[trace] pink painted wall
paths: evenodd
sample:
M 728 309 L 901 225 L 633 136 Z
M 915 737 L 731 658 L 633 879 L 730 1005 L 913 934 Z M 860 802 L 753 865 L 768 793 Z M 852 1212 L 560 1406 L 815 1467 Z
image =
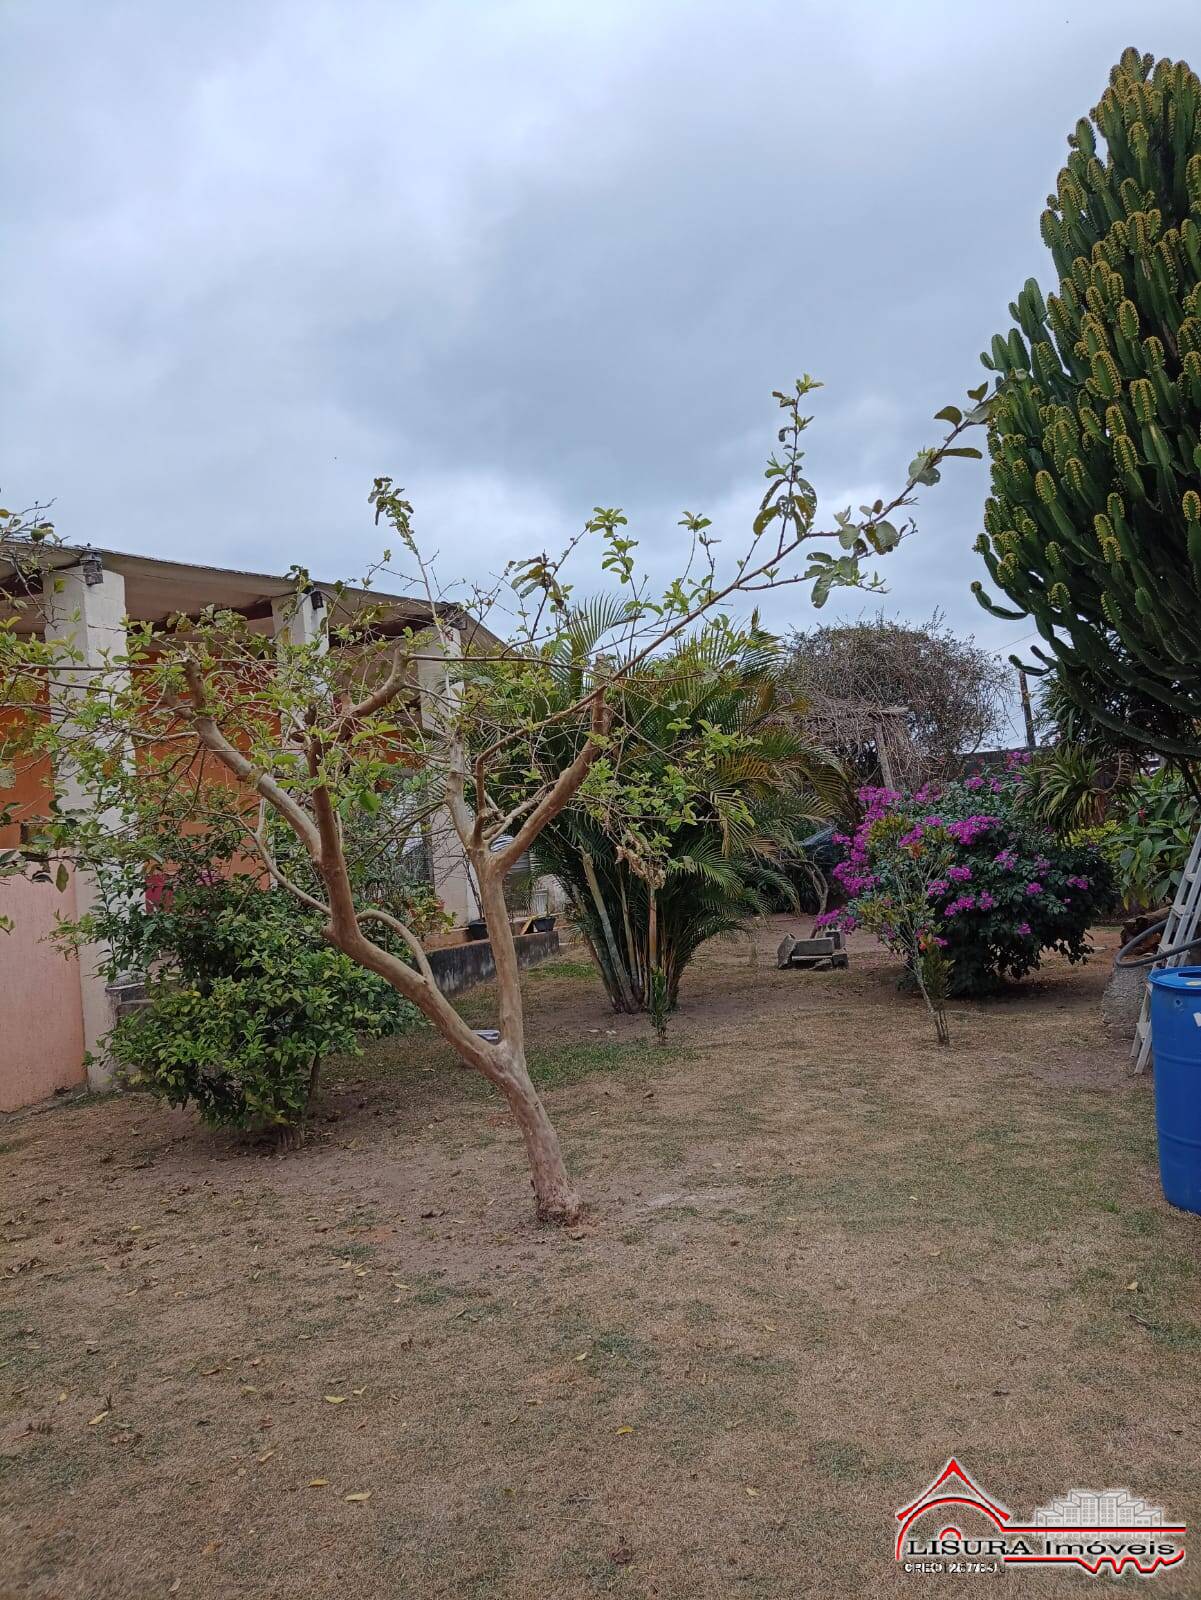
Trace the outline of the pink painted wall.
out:
M 42 940 L 55 924 L 55 914 L 70 917 L 77 911 L 73 881 L 62 894 L 51 884 L 33 884 L 22 878 L 0 878 L 0 911 L 16 924 L 12 932 L 0 932 L 0 1111 L 13 1110 L 48 1097 L 58 1088 L 86 1082 L 79 963 Z

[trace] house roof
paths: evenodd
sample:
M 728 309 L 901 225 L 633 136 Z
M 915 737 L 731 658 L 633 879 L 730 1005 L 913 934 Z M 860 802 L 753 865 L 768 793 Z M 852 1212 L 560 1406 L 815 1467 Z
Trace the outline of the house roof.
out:
M 210 606 L 236 612 L 253 622 L 269 623 L 272 601 L 294 594 L 297 585 L 292 577 L 182 562 L 90 546 L 47 544 L 37 548 L 40 569 L 58 571 L 78 565 L 84 554 L 98 555 L 105 569 L 120 573 L 125 582 L 126 613 L 133 620 L 160 624 L 173 615 L 193 616 Z M 334 599 L 336 584 L 313 579 L 313 588 L 324 591 L 332 608 L 331 623 L 342 626 L 368 607 L 385 606 L 391 627 L 422 627 L 431 617 L 427 601 L 374 588 L 343 586 Z M 19 584 L 16 548 L 0 545 L 0 611 L 5 594 L 12 594 Z M 476 623 L 471 631 L 476 644 L 497 642 L 487 629 Z M 39 627 L 41 619 L 32 607 L 17 627 Z M 30 547 L 22 542 L 21 551 L 28 555 Z

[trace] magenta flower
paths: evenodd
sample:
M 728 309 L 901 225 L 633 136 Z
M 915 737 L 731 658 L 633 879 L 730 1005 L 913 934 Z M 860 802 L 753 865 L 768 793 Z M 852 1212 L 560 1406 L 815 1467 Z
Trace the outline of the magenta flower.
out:
M 975 896 L 969 894 L 959 896 L 948 904 L 943 911 L 944 917 L 950 917 L 958 914 L 963 911 L 968 911 L 974 909 L 976 904 Z
M 1017 925 L 1016 931 L 1020 937 L 1029 937 L 1032 932 L 1031 925 L 1027 922 L 1023 922 Z
M 1043 891 L 1043 886 L 1040 882 L 1031 880 L 1025 887 L 1025 893 L 1029 896 L 1039 896 Z
M 986 911 L 995 908 L 997 903 L 995 899 L 988 891 L 984 891 L 979 896 L 977 901 L 978 909 Z
M 984 779 L 979 776 L 974 776 L 965 780 L 964 787 L 969 790 L 980 790 L 984 785 Z
M 979 837 L 998 824 L 999 818 L 987 815 L 973 815 L 947 825 L 946 833 L 965 847 L 974 844 Z
M 875 814 L 876 819 L 882 816 L 903 797 L 899 792 L 883 787 L 864 786 L 858 792 L 858 799 L 866 812 Z
M 853 932 L 858 926 L 858 920 L 853 910 L 849 907 L 843 907 L 834 911 L 823 913 L 815 919 L 815 928 L 838 928 L 845 932 Z
M 960 882 L 969 881 L 972 876 L 971 869 L 963 865 L 952 865 L 947 870 L 947 877 L 955 881 Z

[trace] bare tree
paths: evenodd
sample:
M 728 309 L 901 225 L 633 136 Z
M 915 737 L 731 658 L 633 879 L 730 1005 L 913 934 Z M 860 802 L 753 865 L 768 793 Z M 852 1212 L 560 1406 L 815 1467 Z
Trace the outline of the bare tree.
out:
M 812 704 L 817 726 L 835 749 L 886 747 L 881 753 L 885 781 L 911 786 L 944 769 L 960 754 L 972 752 L 997 736 L 1006 723 L 1013 687 L 1011 669 L 969 637 L 957 636 L 937 610 L 926 623 L 912 624 L 890 619 L 881 611 L 876 616 L 853 622 L 796 630 L 788 637 L 788 682 Z

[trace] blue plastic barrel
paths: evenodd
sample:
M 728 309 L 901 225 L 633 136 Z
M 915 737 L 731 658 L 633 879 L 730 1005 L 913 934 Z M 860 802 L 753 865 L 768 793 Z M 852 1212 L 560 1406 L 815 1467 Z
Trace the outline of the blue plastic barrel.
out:
M 1149 979 L 1152 986 L 1151 1009 L 1155 1099 L 1161 1181 L 1165 1196 L 1172 1205 L 1201 1214 L 1201 966 L 1181 967 L 1153 971 Z

